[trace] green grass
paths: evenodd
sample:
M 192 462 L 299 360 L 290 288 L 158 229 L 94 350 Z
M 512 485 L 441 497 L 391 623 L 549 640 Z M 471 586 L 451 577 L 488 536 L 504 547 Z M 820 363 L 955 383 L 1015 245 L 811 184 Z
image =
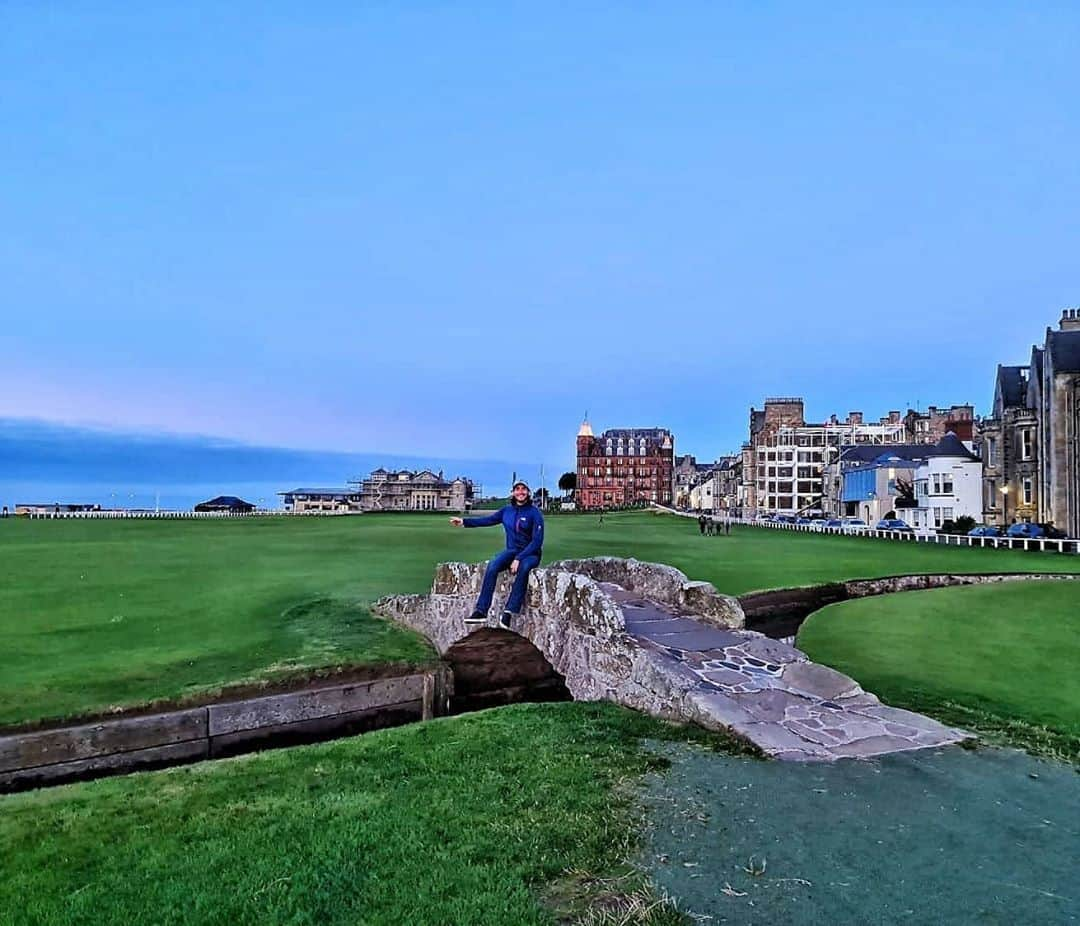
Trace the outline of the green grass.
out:
M 725 744 L 714 737 L 669 725 L 609 704 L 519 705 L 316 745 L 0 798 L 0 921 L 4 926 L 182 924 L 389 924 L 553 924 L 561 914 L 605 922 L 598 901 L 609 911 L 648 896 L 640 876 L 627 866 L 637 839 L 635 784 L 642 774 L 668 766 L 644 747 L 642 737 Z M 657 907 L 649 917 L 618 922 L 678 923 L 670 907 Z M 563 908 L 546 909 L 540 898 Z
M 369 617 L 367 605 L 382 594 L 427 590 L 435 563 L 446 560 L 483 560 L 502 545 L 501 529 L 456 530 L 441 516 L 385 515 L 354 518 L 262 519 L 227 521 L 4 521 L 0 529 L 0 724 L 68 716 L 161 699 L 189 698 L 244 680 L 277 678 L 309 670 L 352 664 L 424 661 L 433 654 L 418 638 Z M 940 571 L 1080 570 L 1080 557 L 992 550 L 971 550 L 736 527 L 731 537 L 700 537 L 692 520 L 648 513 L 605 515 L 603 527 L 593 514 L 550 517 L 545 560 L 605 554 L 670 563 L 728 593 L 894 573 Z
M 890 704 L 906 707 L 1040 753 L 1080 763 L 1080 582 L 1018 583 L 912 592 L 834 604 L 810 616 L 799 631 L 798 645 L 813 659 L 845 672 Z

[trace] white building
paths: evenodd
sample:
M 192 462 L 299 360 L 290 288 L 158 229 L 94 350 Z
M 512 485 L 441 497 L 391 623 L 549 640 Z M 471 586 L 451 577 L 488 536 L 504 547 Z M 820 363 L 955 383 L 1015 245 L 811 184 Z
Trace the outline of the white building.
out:
M 917 507 L 906 509 L 903 516 L 916 531 L 930 531 L 940 529 L 945 522 L 968 516 L 977 521 L 982 520 L 982 460 L 971 452 L 955 434 L 949 432 L 933 449 L 915 470 L 914 476 Z

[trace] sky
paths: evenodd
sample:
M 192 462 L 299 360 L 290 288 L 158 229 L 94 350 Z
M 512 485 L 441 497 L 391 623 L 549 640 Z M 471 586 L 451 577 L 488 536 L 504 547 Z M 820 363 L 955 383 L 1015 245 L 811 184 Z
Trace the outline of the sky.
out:
M 967 402 L 987 412 L 997 362 L 1022 362 L 1065 306 L 1080 304 L 1080 6 L 1072 3 L 834 4 L 604 3 L 2 3 L 0 8 L 0 417 L 218 437 L 266 446 L 458 459 L 525 460 L 572 466 L 574 434 L 586 410 L 595 428 L 667 426 L 675 432 L 677 450 L 712 459 L 746 439 L 749 407 L 773 395 L 803 395 L 809 417 Z

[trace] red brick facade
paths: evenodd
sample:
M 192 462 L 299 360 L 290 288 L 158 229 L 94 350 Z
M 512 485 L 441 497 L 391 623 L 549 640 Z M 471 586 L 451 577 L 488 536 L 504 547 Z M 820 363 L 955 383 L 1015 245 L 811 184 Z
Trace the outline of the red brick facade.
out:
M 646 503 L 671 504 L 673 495 L 674 441 L 670 431 L 661 428 L 639 429 L 611 429 L 596 437 L 586 421 L 582 426 L 577 439 L 577 504 L 579 508 L 596 509 Z

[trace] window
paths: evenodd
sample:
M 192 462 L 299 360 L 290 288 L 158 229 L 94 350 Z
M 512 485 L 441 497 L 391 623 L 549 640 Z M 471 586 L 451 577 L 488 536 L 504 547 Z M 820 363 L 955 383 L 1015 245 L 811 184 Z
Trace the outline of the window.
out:
M 1033 481 L 1029 478 L 1025 478 L 1023 481 L 1023 500 L 1025 505 L 1029 505 L 1033 503 Z
M 936 506 L 933 510 L 934 524 L 935 528 L 940 528 L 943 522 L 942 515 L 942 509 Z
M 1022 459 L 1027 460 L 1032 459 L 1033 445 L 1032 430 L 1029 428 L 1021 430 L 1022 452 Z
M 953 494 L 953 488 L 952 473 L 942 474 L 942 494 L 950 495 Z
M 932 475 L 932 494 L 936 495 L 941 494 L 941 474 L 936 473 Z
M 987 466 L 995 466 L 997 463 L 997 443 L 996 438 L 990 436 L 987 440 Z

